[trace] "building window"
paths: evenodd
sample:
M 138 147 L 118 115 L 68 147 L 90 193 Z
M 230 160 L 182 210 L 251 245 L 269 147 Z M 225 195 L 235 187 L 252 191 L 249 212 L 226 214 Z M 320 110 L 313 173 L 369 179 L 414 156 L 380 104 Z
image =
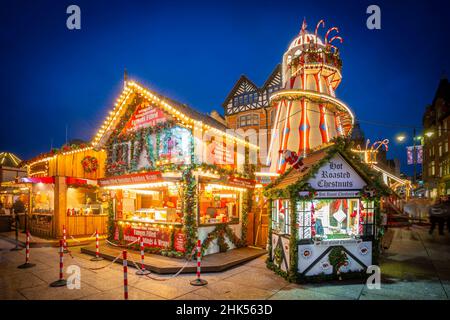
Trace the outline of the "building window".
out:
M 439 151 L 438 150 L 439 154 L 439 157 L 441 157 L 443 153 L 443 148 L 442 143 L 439 143 L 438 149 Z
M 279 199 L 272 201 L 272 230 L 278 233 L 285 234 L 290 234 L 291 230 L 290 229 L 290 200 L 282 199 Z
M 447 140 L 444 144 L 444 153 L 448 153 L 448 142 Z
M 440 124 L 438 127 L 438 136 L 440 137 L 442 133 L 442 128 Z
M 246 114 L 248 115 L 243 115 L 239 117 L 239 121 L 238 125 L 239 127 L 254 126 L 259 126 L 259 115 L 257 114 Z

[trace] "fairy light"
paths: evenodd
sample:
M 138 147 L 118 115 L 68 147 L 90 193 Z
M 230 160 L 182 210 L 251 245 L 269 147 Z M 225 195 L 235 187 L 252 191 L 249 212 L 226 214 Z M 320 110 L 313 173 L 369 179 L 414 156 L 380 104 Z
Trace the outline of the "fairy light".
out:
M 217 184 L 208 184 L 204 187 L 207 191 L 211 191 L 215 189 L 218 190 L 226 190 L 244 192 L 248 190 L 245 188 L 236 187 L 227 185 Z
M 170 186 L 175 185 L 173 182 L 165 181 L 164 182 L 148 183 L 136 184 L 124 185 L 106 186 L 103 188 L 111 190 L 123 189 L 127 190 L 132 189 L 158 188 L 162 187 L 166 187 Z
M 242 144 L 252 149 L 259 150 L 259 147 L 233 135 L 227 133 L 221 130 L 202 123 L 203 122 L 191 118 L 168 103 L 133 81 L 131 81 L 126 83 L 126 88 L 117 101 L 114 110 L 110 112 L 110 116 L 114 114 L 110 120 L 106 119 L 104 124 L 106 127 L 101 126 L 94 139 L 93 144 L 94 146 L 98 144 L 104 135 L 115 121 L 128 98 L 133 92 L 135 92 L 143 96 L 147 99 L 157 104 L 177 118 L 177 120 L 184 124 L 185 123 L 189 126 L 199 125 L 204 129 L 210 130 L 217 134 L 225 136 L 234 142 Z

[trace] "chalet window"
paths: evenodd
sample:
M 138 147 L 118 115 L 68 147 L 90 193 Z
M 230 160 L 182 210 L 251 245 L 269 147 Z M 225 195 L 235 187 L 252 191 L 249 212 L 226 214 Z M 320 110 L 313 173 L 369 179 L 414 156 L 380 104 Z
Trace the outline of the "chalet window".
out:
M 249 99 L 248 95 L 244 95 L 244 104 L 247 104 L 248 102 L 248 97 Z
M 233 100 L 233 106 L 238 106 L 239 102 L 238 97 L 235 97 Z
M 248 115 L 243 115 L 239 117 L 239 121 L 238 123 L 239 127 L 254 126 L 258 126 L 259 124 L 259 115 L 257 114 L 246 114 Z
M 297 220 L 298 230 L 298 238 L 301 240 L 307 240 L 312 238 L 311 217 L 311 203 L 308 201 L 300 201 L 298 202 L 297 203 L 297 216 L 298 222 Z
M 272 231 L 282 234 L 290 234 L 291 230 L 290 229 L 290 200 L 282 199 L 279 199 L 272 201 Z
M 374 219 L 375 213 L 374 202 L 372 201 L 363 201 L 363 206 L 361 209 L 361 216 L 363 223 L 363 232 L 362 236 L 365 237 L 370 237 L 374 235 Z

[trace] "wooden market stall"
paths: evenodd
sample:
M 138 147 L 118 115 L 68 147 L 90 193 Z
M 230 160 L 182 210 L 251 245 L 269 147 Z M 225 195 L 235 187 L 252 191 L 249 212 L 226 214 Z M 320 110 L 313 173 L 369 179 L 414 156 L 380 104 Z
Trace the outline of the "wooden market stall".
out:
M 364 274 L 368 266 L 375 264 L 379 250 L 379 239 L 382 233 L 379 208 L 380 198 L 390 192 L 381 180 L 377 173 L 373 171 L 348 149 L 343 141 L 338 141 L 333 145 L 310 153 L 302 161 L 302 166 L 296 168 L 292 167 L 266 188 L 266 195 L 271 203 L 271 217 L 268 267 L 278 272 L 291 281 L 298 281 L 317 278 L 322 279 L 340 278 L 344 276 Z
M 100 234 L 106 233 L 106 229 L 109 205 L 97 185 L 97 179 L 104 176 L 104 170 L 105 152 L 101 150 L 95 150 L 88 144 L 73 144 L 64 146 L 59 150 L 53 150 L 48 153 L 42 154 L 26 162 L 28 177 L 20 180 L 32 186 L 32 209 L 29 217 L 31 234 L 47 238 L 60 238 L 63 234 L 63 228 L 66 228 L 67 236 L 91 236 L 97 229 Z
M 106 149 L 105 177 L 99 180 L 100 189 L 108 192 L 110 206 L 109 239 L 118 243 L 136 242 L 142 235 L 146 250 L 171 256 L 181 256 L 190 253 L 198 239 L 202 240 L 203 250 L 207 254 L 226 251 L 246 244 L 247 216 L 250 209 L 254 182 L 252 177 L 253 167 L 249 165 L 249 154 L 258 148 L 237 136 L 226 133 L 227 127 L 207 115 L 202 114 L 185 105 L 161 96 L 133 82 L 128 81 L 114 108 L 94 139 L 93 147 Z

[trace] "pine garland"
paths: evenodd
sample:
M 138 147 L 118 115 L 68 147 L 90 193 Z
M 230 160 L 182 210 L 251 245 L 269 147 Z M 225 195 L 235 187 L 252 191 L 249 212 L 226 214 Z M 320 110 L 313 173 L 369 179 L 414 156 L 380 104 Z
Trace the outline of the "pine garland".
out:
M 190 168 L 183 171 L 182 178 L 184 187 L 183 194 L 183 217 L 184 215 L 183 231 L 186 237 L 186 253 L 188 254 L 192 251 L 196 244 L 197 236 L 196 216 L 197 210 L 196 196 L 197 188 L 195 177 L 194 177 Z

